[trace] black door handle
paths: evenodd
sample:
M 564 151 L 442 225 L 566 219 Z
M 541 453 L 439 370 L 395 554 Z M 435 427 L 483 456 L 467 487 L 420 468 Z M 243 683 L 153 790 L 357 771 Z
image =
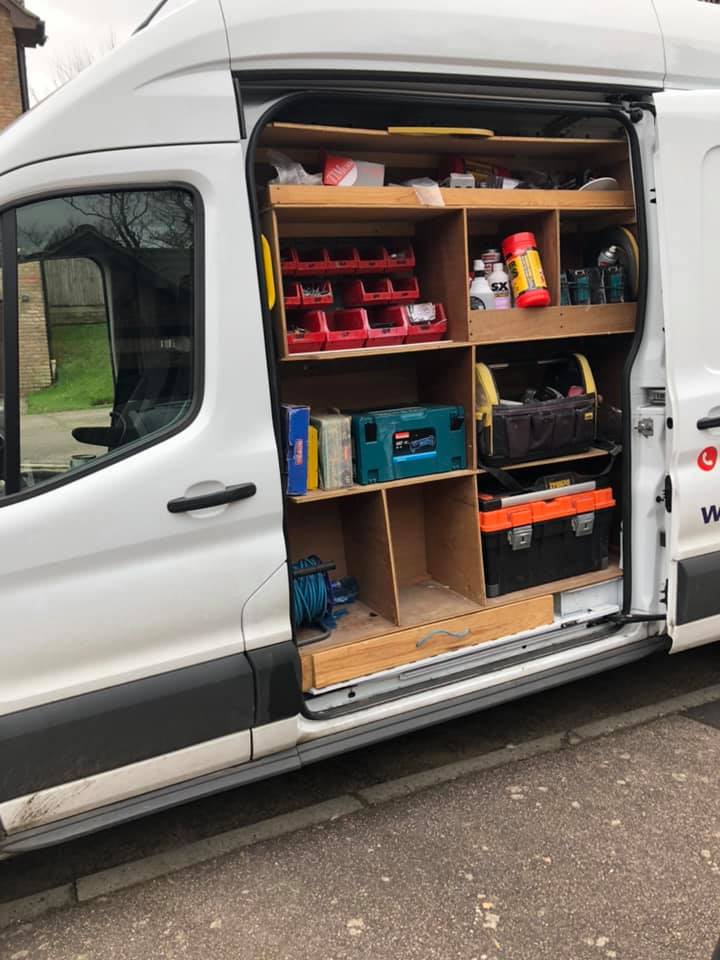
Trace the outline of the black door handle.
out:
M 223 490 L 217 492 L 191 497 L 183 497 L 171 500 L 167 505 L 168 512 L 179 513 L 205 509 L 249 498 L 255 495 L 257 491 L 256 485 L 252 483 L 245 483 L 227 487 Z
M 716 427 L 720 427 L 720 417 L 706 417 L 698 420 L 696 425 L 699 430 L 703 430 L 712 428 Z

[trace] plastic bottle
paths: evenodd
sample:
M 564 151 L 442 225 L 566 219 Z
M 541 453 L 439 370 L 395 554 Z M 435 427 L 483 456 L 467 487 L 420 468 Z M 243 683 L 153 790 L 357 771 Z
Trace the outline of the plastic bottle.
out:
M 492 248 L 485 251 L 481 254 L 481 258 L 485 266 L 485 272 L 486 276 L 488 278 L 494 267 L 495 263 L 502 261 L 502 256 L 499 250 L 495 248 Z
M 495 299 L 494 309 L 503 310 L 510 309 L 512 305 L 512 301 L 510 289 L 509 277 L 504 268 L 502 262 L 497 262 L 492 266 L 492 271 L 488 278 L 488 282 Z
M 474 278 L 470 286 L 470 306 L 471 310 L 491 310 L 495 308 L 495 298 L 490 288 L 488 281 L 485 276 L 485 269 L 483 260 L 474 260 L 473 268 L 474 270 Z
M 519 232 L 504 239 L 502 248 L 510 277 L 516 307 L 541 307 L 550 305 L 550 297 L 534 233 L 528 232 Z

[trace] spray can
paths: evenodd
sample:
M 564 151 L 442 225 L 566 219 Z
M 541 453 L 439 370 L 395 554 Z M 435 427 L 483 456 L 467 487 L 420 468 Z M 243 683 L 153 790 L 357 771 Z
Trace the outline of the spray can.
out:
M 488 278 L 488 282 L 495 299 L 495 303 L 494 308 L 498 310 L 505 310 L 511 308 L 512 302 L 509 277 L 504 268 L 502 262 L 497 262 L 492 266 L 492 271 Z
M 510 278 L 516 306 L 523 308 L 549 306 L 550 296 L 534 234 L 530 232 L 519 232 L 504 239 L 502 247 Z
M 471 310 L 491 310 L 495 308 L 495 298 L 490 288 L 488 281 L 485 276 L 485 269 L 483 260 L 475 260 L 473 266 L 475 275 L 470 287 L 470 306 Z
M 603 249 L 598 256 L 597 265 L 599 268 L 604 269 L 617 265 L 619 261 L 619 247 L 616 245 L 609 245 L 607 249 Z

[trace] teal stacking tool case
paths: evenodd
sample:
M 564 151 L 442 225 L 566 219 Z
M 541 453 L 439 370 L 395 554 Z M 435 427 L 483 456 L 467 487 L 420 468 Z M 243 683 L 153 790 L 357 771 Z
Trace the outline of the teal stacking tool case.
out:
M 466 469 L 465 412 L 463 406 L 429 405 L 383 410 L 369 411 L 353 415 L 352 427 L 356 482 L 362 485 Z

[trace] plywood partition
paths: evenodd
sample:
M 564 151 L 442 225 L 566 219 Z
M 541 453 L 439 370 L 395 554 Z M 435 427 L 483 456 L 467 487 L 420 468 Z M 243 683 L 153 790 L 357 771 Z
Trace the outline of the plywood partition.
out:
M 405 626 L 425 620 L 433 621 L 475 609 L 484 602 L 483 576 L 477 515 L 477 497 L 474 477 L 446 479 L 431 485 L 419 485 L 386 491 L 400 606 L 401 624 Z
M 291 562 L 314 554 L 324 562 L 335 562 L 336 568 L 331 577 L 354 576 L 359 583 L 359 597 L 362 603 L 394 625 L 399 622 L 398 602 L 394 564 L 390 543 L 390 532 L 387 508 L 382 491 L 372 491 L 350 498 L 298 504 L 289 502 L 287 509 L 287 525 Z
M 418 272 L 422 279 L 422 298 L 443 304 L 448 318 L 448 338 L 457 341 L 467 341 L 468 284 L 467 280 L 468 244 L 466 215 L 464 210 L 454 210 L 438 218 L 418 224 L 415 245 L 418 264 Z
M 466 347 L 443 355 L 442 360 L 432 354 L 419 355 L 417 359 L 419 398 L 426 403 L 451 404 L 461 405 L 465 412 L 467 466 L 474 469 L 477 465 L 475 445 L 475 423 L 474 418 L 475 400 L 474 353 L 473 347 Z
M 475 478 L 448 480 L 435 490 L 424 488 L 428 569 L 434 579 L 446 584 L 458 593 L 481 604 L 485 602 L 484 576 L 478 516 L 477 489 Z

